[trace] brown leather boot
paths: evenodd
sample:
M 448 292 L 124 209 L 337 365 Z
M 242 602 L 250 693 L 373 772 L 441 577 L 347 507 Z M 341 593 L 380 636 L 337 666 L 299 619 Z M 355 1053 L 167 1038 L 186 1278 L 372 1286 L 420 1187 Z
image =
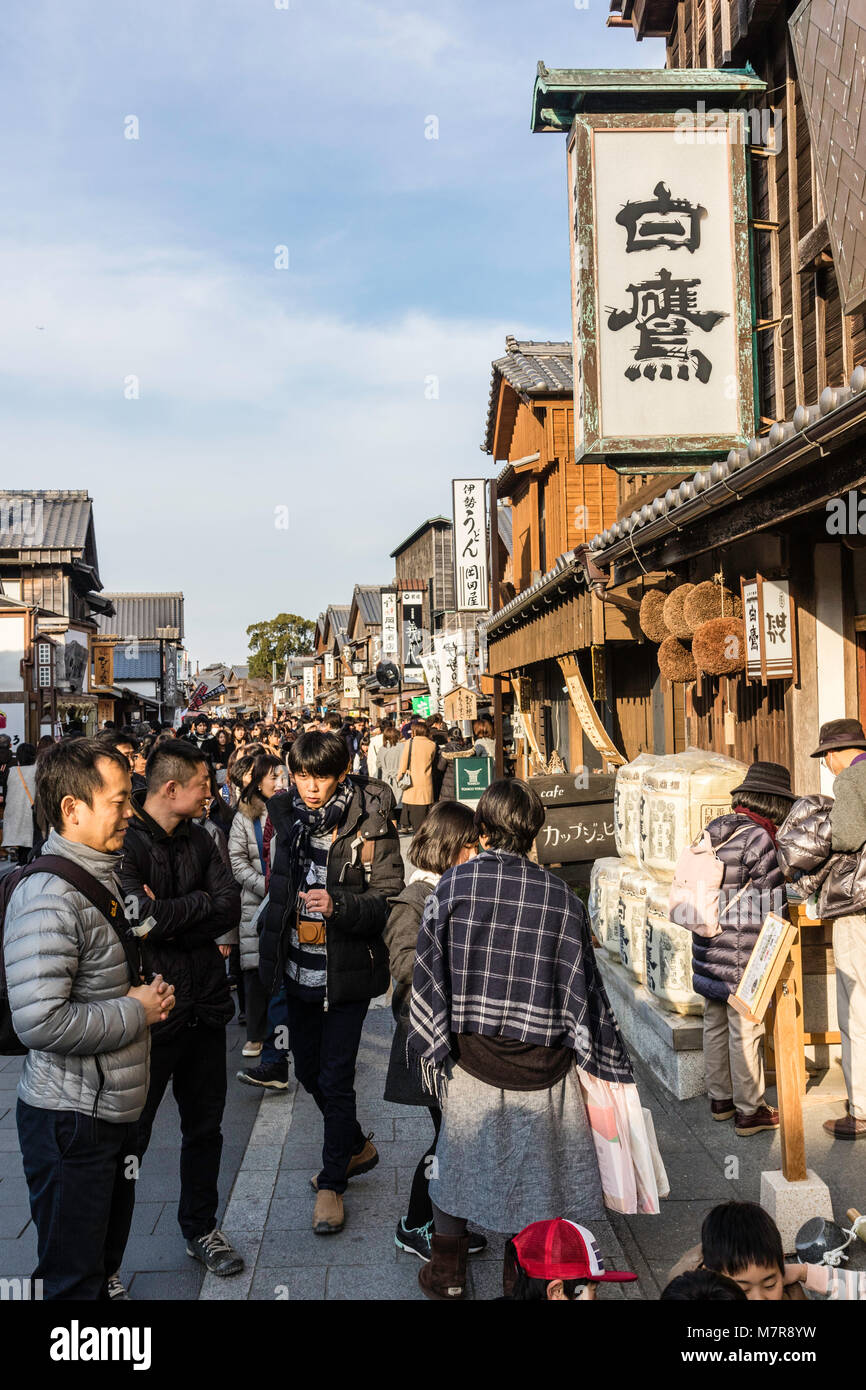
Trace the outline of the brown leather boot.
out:
M 322 1189 L 317 1195 L 312 1222 L 314 1233 L 319 1234 L 329 1234 L 339 1232 L 343 1227 L 345 1218 L 343 1201 L 342 1196 L 328 1189 Z
M 373 1169 L 379 1163 L 379 1153 L 371 1141 L 372 1137 L 372 1131 L 367 1137 L 363 1148 L 358 1153 L 351 1156 L 345 1175 L 347 1181 L 353 1177 L 361 1175 Z M 314 1191 L 318 1191 L 318 1174 L 310 1178 L 310 1184 Z
M 421 1268 L 418 1276 L 420 1287 L 427 1298 L 440 1301 L 455 1301 L 463 1298 L 466 1282 L 466 1270 L 470 1243 L 468 1235 L 460 1236 L 439 1235 L 434 1232 L 431 1242 L 431 1260 Z
M 849 1114 L 839 1119 L 825 1121 L 822 1128 L 835 1139 L 852 1140 L 857 1140 L 866 1136 L 866 1122 Z
M 758 1132 L 777 1130 L 780 1124 L 779 1114 L 778 1110 L 763 1103 L 752 1115 L 747 1115 L 737 1110 L 735 1118 L 735 1133 L 740 1137 L 748 1137 Z

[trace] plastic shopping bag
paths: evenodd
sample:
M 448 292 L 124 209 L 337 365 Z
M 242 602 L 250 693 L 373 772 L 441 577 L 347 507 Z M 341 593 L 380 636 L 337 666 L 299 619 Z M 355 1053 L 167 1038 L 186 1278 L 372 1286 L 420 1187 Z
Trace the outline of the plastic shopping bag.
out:
M 597 1157 L 605 1206 L 624 1214 L 658 1214 L 660 1197 L 668 1194 L 669 1186 L 649 1113 L 642 1109 L 636 1085 L 608 1082 L 592 1076 L 582 1068 L 577 1068 Z

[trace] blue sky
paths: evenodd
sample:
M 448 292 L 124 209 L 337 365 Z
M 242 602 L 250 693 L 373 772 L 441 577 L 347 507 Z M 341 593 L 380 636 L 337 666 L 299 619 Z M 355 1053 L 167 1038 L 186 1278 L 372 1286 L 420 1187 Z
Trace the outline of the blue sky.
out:
M 388 553 L 427 516 L 449 511 L 450 477 L 492 470 L 480 450 L 492 358 L 503 353 L 505 332 L 545 339 L 570 337 L 564 137 L 529 133 L 530 102 L 537 59 L 553 67 L 661 66 L 664 45 L 605 28 L 606 3 L 555 0 L 423 4 L 378 0 L 261 0 L 117 0 L 58 6 L 55 0 L 7 0 L 0 18 L 0 114 L 5 139 L 0 174 L 0 403 L 5 487 L 86 487 L 94 500 L 101 573 L 106 589 L 184 590 L 190 655 L 202 661 L 245 659 L 247 625 L 285 609 L 313 617 L 330 602 L 348 602 L 354 582 L 385 583 L 394 575 Z M 288 247 L 288 269 L 275 269 L 275 247 Z M 275 508 L 289 507 L 288 529 L 275 527 Z M 430 375 L 439 378 L 438 400 L 424 393 Z M 430 116 L 438 119 L 438 139 L 424 138 Z

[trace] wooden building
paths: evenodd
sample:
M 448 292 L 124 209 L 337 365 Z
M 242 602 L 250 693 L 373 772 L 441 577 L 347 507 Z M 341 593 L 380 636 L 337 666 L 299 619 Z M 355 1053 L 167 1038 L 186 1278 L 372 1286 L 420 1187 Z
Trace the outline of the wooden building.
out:
M 579 711 L 591 703 L 614 748 L 629 759 L 667 737 L 672 748 L 682 744 L 682 703 L 673 691 L 664 692 L 651 653 L 644 648 L 636 617 L 637 599 L 626 590 L 600 596 L 588 588 L 585 555 L 590 539 L 615 521 L 649 480 L 645 473 L 624 478 L 596 459 L 575 459 L 574 381 L 572 343 L 523 342 L 507 337 L 505 356 L 494 361 L 483 450 L 505 464 L 497 478 L 497 496 L 511 511 L 511 547 L 504 566 L 503 605 L 485 624 L 488 674 L 506 676 L 506 707 L 519 715 L 515 728 L 527 731 L 515 744 L 519 770 L 532 774 L 556 767 L 600 769 L 607 760 L 594 730 L 588 733 Z M 575 703 L 565 673 L 578 670 L 590 700 Z

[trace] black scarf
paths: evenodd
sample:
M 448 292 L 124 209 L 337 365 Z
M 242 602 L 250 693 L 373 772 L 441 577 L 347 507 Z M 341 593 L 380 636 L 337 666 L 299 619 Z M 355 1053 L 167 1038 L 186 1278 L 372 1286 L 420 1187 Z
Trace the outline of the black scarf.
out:
M 344 817 L 354 794 L 353 785 L 347 777 L 324 807 L 308 808 L 294 787 L 291 791 L 294 820 L 290 833 L 290 855 L 300 884 L 305 883 L 312 859 L 311 842 L 312 836 L 321 836 L 334 829 L 340 824 Z

